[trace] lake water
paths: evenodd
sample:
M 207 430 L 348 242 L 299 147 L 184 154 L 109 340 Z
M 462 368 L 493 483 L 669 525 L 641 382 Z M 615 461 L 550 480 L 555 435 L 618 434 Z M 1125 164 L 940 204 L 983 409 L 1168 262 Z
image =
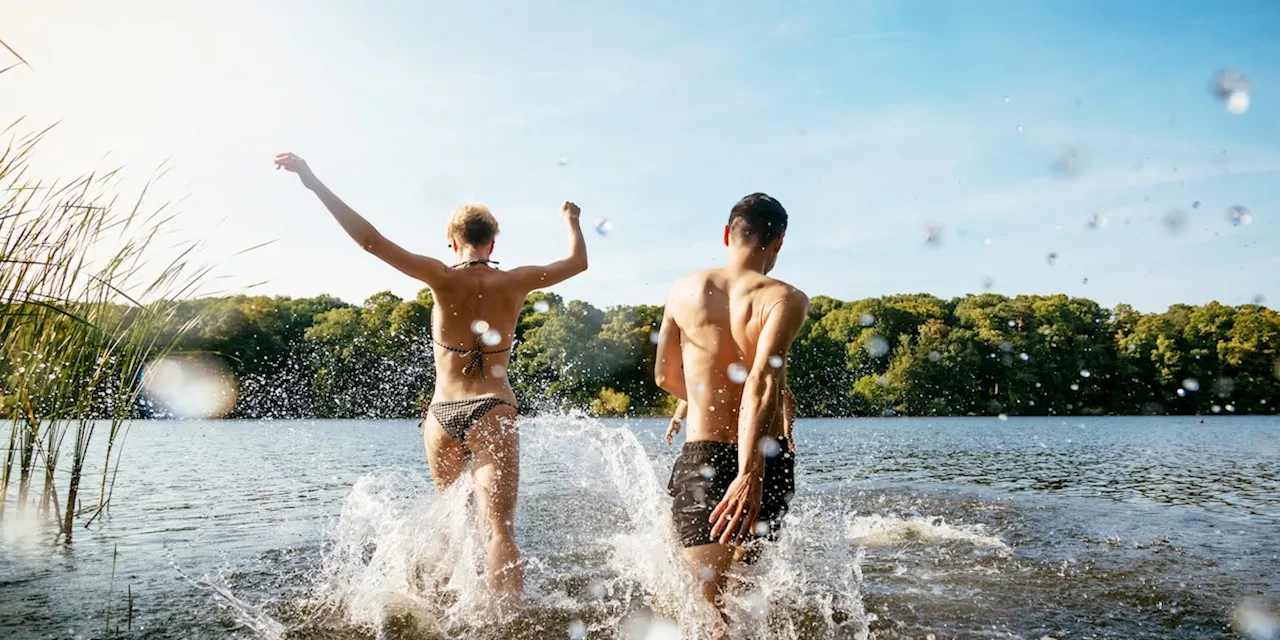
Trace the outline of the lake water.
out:
M 49 546 L 47 529 L 11 518 L 0 530 L 0 638 L 249 638 L 667 638 L 695 628 L 706 618 L 675 555 L 664 486 L 677 450 L 660 442 L 664 421 L 611 421 L 545 417 L 522 422 L 522 484 L 517 535 L 528 560 L 525 610 L 505 617 L 495 613 L 477 570 L 481 550 L 467 516 L 469 481 L 439 497 L 431 487 L 419 434 L 413 421 L 137 422 L 129 433 L 110 520 L 81 531 L 71 549 Z M 798 424 L 797 496 L 782 540 L 759 565 L 744 571 L 730 604 L 740 635 L 770 638 L 1265 638 L 1280 596 L 1280 424 L 1275 418 L 1177 418 L 801 420 Z M 1232 629 L 1233 615 L 1254 630 L 1252 635 Z

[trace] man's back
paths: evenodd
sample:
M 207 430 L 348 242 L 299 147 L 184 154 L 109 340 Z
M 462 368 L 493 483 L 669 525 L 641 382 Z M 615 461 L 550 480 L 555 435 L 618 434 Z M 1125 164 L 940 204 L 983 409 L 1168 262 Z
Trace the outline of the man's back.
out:
M 687 439 L 733 442 L 738 438 L 739 415 L 745 379 L 754 360 L 765 318 L 775 306 L 785 301 L 794 290 L 790 285 L 755 271 L 726 267 L 688 274 L 674 284 L 668 304 L 669 312 L 680 332 L 681 357 L 686 381 L 689 406 Z M 767 435 L 781 436 L 771 428 Z

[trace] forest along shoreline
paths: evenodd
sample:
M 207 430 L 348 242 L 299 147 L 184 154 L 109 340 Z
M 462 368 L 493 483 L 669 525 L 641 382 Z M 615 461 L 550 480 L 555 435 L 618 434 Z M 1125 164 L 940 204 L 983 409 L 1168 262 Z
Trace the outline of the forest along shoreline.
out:
M 815 298 L 788 365 L 788 377 L 804 417 L 998 415 L 1275 414 L 1280 388 L 1280 314 L 1261 305 L 1175 305 L 1161 313 L 1142 313 L 1123 303 L 1110 310 L 1089 299 L 1064 296 L 971 295 L 948 300 L 916 293 L 843 302 L 823 295 Z M 308 298 L 233 296 L 182 301 L 173 320 L 173 352 L 180 358 L 212 362 L 232 380 L 235 397 L 225 418 L 416 418 L 435 377 L 430 342 L 432 297 L 426 288 L 411 300 L 381 291 L 357 306 L 326 295 Z M 663 308 L 651 305 L 619 306 L 604 310 L 544 292 L 527 298 L 518 326 L 510 376 L 526 410 L 582 411 L 599 416 L 658 416 L 674 408 L 673 400 L 653 385 L 654 338 Z M 137 417 L 167 417 L 164 409 L 141 400 L 135 410 Z M 11 415 L 17 399 L 0 396 L 0 411 Z M 194 329 L 177 329 L 194 320 Z

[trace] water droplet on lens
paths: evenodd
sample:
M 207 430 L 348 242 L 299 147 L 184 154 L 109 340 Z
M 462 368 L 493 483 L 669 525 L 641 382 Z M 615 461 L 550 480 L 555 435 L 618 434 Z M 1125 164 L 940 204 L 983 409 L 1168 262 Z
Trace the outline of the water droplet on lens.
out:
M 859 320 L 860 326 L 866 327 L 871 326 L 875 324 L 875 316 L 870 313 L 865 312 L 859 315 Z
M 1070 385 L 1070 389 L 1073 391 L 1078 391 L 1079 389 L 1079 385 L 1075 383 L 1074 383 Z
M 568 637 L 572 640 L 584 640 L 587 636 L 587 629 L 585 623 L 580 620 L 575 619 L 570 624 L 568 630 Z
M 989 276 L 985 276 L 982 281 L 982 285 L 984 289 L 990 289 L 993 285 L 993 279 Z
M 937 351 L 930 351 L 928 355 L 928 359 L 932 362 L 939 362 L 942 358 L 942 354 Z
M 983 245 L 986 246 L 991 246 L 992 242 L 992 238 L 985 238 L 983 241 Z
M 1051 169 L 1055 172 L 1066 177 L 1072 177 L 1078 174 L 1081 170 L 1083 164 L 1079 153 L 1075 148 L 1070 148 L 1065 150 L 1056 157 L 1051 164 Z
M 596 582 L 592 582 L 588 588 L 588 592 L 594 600 L 601 600 L 605 598 L 607 594 L 607 589 L 602 583 Z
M 942 234 L 944 229 L 942 225 L 938 224 L 929 224 L 924 227 L 923 231 L 923 235 L 925 243 L 931 245 L 936 245 L 940 243 Z
M 1180 388 L 1176 390 L 1176 394 L 1180 397 L 1185 397 L 1186 395 L 1186 390 L 1181 388 Z
M 490 369 L 492 377 L 499 378 L 505 378 L 508 372 L 507 368 L 501 365 L 495 365 Z
M 1222 407 L 1216 404 L 1212 405 L 1211 406 L 1211 411 L 1216 414 L 1221 413 Z
M 490 325 L 484 320 L 475 320 L 471 325 L 471 330 L 478 335 L 483 334 L 490 329 Z
M 1252 299 L 1252 303 L 1260 306 L 1265 303 L 1265 296 L 1262 294 L 1256 294 Z
M 868 354 L 874 357 L 881 357 L 885 355 L 889 352 L 889 343 L 884 337 L 877 335 L 870 338 L 864 348 Z
M 1007 322 L 1007 326 L 1011 327 L 1015 327 L 1018 323 L 1016 321 L 1011 319 Z M 1001 343 L 1004 344 L 1006 343 Z
M 771 530 L 770 523 L 765 521 L 758 521 L 754 527 L 755 535 L 760 536 L 768 536 Z
M 596 232 L 601 236 L 607 236 L 613 229 L 612 224 L 607 220 L 602 219 L 597 224 L 595 228 Z
M 659 343 L 660 335 L 658 331 L 651 331 L 650 336 L 650 342 L 655 345 Z
M 1087 285 L 1089 283 L 1089 279 L 1090 278 L 1086 277 L 1082 279 L 1082 283 L 1083 285 Z
M 1247 225 L 1252 222 L 1252 217 L 1248 210 L 1244 207 L 1239 205 L 1234 205 L 1226 210 L 1226 216 L 1229 222 L 1234 226 Z
M 1210 91 L 1218 100 L 1222 101 L 1229 112 L 1235 114 L 1243 114 L 1248 110 L 1250 102 L 1250 85 L 1246 76 L 1240 71 L 1236 69 L 1223 69 L 1214 74 L 1210 82 Z
M 1007 104 L 1008 103 L 1010 102 L 1010 96 L 1007 95 L 1003 97 L 1003 102 Z
M 713 567 L 709 566 L 705 566 L 699 569 L 698 573 L 700 581 L 705 583 L 714 581 L 716 578 L 716 573 Z
M 784 363 L 784 359 L 779 356 L 775 355 L 769 358 L 768 362 L 771 367 L 777 369 L 782 367 Z
M 715 468 L 709 464 L 700 466 L 699 473 L 703 478 L 708 479 L 712 479 L 716 474 Z
M 1091 372 L 1088 370 L 1084 370 L 1080 371 L 1080 376 L 1085 378 L 1089 378 L 1091 376 Z
M 539 300 L 533 304 L 533 308 L 535 312 L 540 313 L 547 313 L 550 309 L 550 305 L 545 301 Z
M 483 343 L 488 346 L 496 346 L 502 342 L 502 336 L 496 329 L 489 329 L 482 334 L 481 339 Z
M 771 437 L 767 437 L 760 441 L 760 452 L 767 458 L 776 458 L 781 452 L 782 448 L 777 439 Z
M 1086 226 L 1091 229 L 1099 229 L 1105 227 L 1108 221 L 1105 215 L 1099 214 L 1093 214 L 1086 219 Z
M 1201 388 L 1197 379 L 1191 378 L 1187 378 L 1182 381 L 1182 386 L 1185 390 L 1193 392 L 1197 391 Z
M 997 416 L 999 420 L 1003 421 L 1007 421 L 1008 419 L 1008 415 L 1003 413 L 1001 413 Z
M 1047 264 L 1051 266 L 1055 265 L 1058 259 L 1058 254 L 1055 252 L 1050 252 L 1046 257 Z
M 1174 209 L 1168 212 L 1164 217 L 1163 222 L 1165 226 L 1170 233 L 1180 233 L 1185 225 L 1186 221 L 1186 215 L 1182 210 Z
M 569 162 L 569 158 L 566 156 L 560 156 L 558 160 L 560 166 L 566 166 Z
M 1016 132 L 1020 133 L 1023 132 L 1023 127 L 1020 125 L 1016 127 Z
M 1192 205 L 1191 205 L 1193 209 L 1198 209 L 1200 206 L 1200 201 L 1196 200 L 1197 201 L 1193 201 Z
M 741 384 L 745 382 L 748 376 L 748 369 L 741 363 L 736 362 L 729 365 L 727 371 L 729 379 L 734 383 Z
M 1021 352 L 1019 358 L 1024 361 L 1029 361 L 1030 357 L 1026 352 Z

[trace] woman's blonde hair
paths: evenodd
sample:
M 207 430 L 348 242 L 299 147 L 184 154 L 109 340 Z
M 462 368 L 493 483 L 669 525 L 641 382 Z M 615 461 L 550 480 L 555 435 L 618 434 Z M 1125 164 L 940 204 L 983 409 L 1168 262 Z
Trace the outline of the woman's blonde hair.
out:
M 446 231 L 448 237 L 462 245 L 475 246 L 482 246 L 494 240 L 498 234 L 499 228 L 498 222 L 486 205 L 475 203 L 462 204 L 456 209 L 447 224 Z

